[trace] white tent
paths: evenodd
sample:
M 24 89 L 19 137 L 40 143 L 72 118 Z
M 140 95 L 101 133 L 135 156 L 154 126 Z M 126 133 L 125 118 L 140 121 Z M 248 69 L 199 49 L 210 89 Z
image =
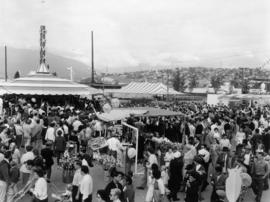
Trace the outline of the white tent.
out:
M 141 96 L 142 97 L 148 96 L 146 97 L 157 95 L 179 95 L 184 94 L 179 92 L 178 92 L 173 89 L 168 87 L 165 85 L 161 83 L 157 83 L 141 82 L 132 82 L 118 90 L 114 90 L 108 91 L 106 92 L 112 93 L 117 97 L 125 95 L 129 95 L 137 97 Z

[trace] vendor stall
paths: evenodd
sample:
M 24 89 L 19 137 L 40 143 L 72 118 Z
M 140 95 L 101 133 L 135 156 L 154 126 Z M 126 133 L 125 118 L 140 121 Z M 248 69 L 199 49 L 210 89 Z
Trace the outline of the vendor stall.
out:
M 99 151 L 104 149 L 108 145 L 104 144 L 96 144 L 97 146 L 93 145 L 93 148 L 96 148 L 95 156 L 94 158 L 102 163 L 104 170 L 108 170 L 110 168 L 106 165 L 111 164 L 116 165 L 119 167 L 123 167 L 126 172 L 130 170 L 129 166 L 126 162 L 130 163 L 133 158 L 134 162 L 134 170 L 135 174 L 138 174 L 138 150 L 139 128 L 141 127 L 136 124 L 133 126 L 127 123 L 126 124 L 126 120 L 132 116 L 133 118 L 140 117 L 157 117 L 162 116 L 166 117 L 175 116 L 183 116 L 183 114 L 179 112 L 176 112 L 158 108 L 144 107 L 137 108 L 114 108 L 106 113 L 96 113 L 97 117 L 104 123 L 106 129 L 104 137 L 110 137 L 112 133 L 113 135 L 118 137 L 121 142 L 122 146 L 125 146 L 124 153 L 122 160 L 112 158 L 106 154 L 101 154 L 103 153 Z M 165 144 L 164 142 L 160 143 L 154 139 L 155 144 L 161 145 L 161 148 L 165 147 L 169 144 L 170 145 L 174 145 L 170 142 Z M 135 149 L 135 156 L 131 155 L 132 148 Z M 130 155 L 127 155 L 129 150 Z

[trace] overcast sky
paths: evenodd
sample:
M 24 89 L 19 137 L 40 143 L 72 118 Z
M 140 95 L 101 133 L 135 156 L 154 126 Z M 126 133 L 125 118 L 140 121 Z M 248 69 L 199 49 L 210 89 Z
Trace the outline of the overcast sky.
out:
M 40 25 L 45 25 L 47 29 L 47 51 L 63 56 L 73 58 L 88 64 L 90 63 L 91 50 L 90 31 L 94 29 L 95 55 L 95 66 L 100 67 L 107 67 L 114 69 L 121 67 L 140 66 L 148 67 L 157 65 L 176 66 L 190 66 L 235 67 L 242 66 L 257 67 L 263 64 L 270 56 L 270 0 L 264 0 L 131 0 L 0 0 L 0 44 L 20 48 L 39 49 L 39 33 Z

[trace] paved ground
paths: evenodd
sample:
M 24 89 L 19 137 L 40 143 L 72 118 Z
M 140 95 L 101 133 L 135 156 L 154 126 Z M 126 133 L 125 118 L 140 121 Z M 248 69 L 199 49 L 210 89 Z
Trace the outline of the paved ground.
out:
M 52 177 L 52 182 L 49 186 L 49 195 L 51 195 L 51 193 L 62 192 L 65 190 L 65 185 L 62 181 L 62 170 L 55 167 L 53 168 Z M 104 178 L 104 172 L 102 168 L 98 165 L 95 166 L 95 167 L 91 169 L 91 174 L 93 178 L 94 184 L 94 193 L 99 189 L 103 189 L 106 185 L 107 183 L 105 179 Z M 145 196 L 146 190 L 136 190 L 135 201 L 138 202 L 144 202 L 144 198 Z M 268 190 L 263 192 L 262 202 L 270 202 L 270 190 Z M 202 194 L 205 199 L 203 202 L 209 202 L 209 201 L 211 190 L 210 186 L 208 186 L 207 190 Z M 255 198 L 251 191 L 250 191 L 246 198 L 244 202 L 251 202 L 255 201 L 254 198 Z M 20 200 L 20 202 L 31 202 L 31 197 L 27 196 Z M 139 182 L 141 176 L 135 176 L 135 183 L 134 181 L 135 187 L 136 187 Z M 182 202 L 184 201 L 184 197 L 183 193 L 179 193 L 177 197 L 181 199 L 179 200 Z M 97 202 L 95 194 L 94 195 L 93 198 L 93 202 Z M 49 201 L 49 202 L 53 202 L 54 201 L 50 196 Z

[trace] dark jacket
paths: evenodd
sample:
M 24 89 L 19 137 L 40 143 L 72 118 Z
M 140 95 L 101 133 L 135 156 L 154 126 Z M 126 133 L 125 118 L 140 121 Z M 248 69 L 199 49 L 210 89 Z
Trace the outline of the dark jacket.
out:
M 213 186 L 214 188 L 212 189 L 217 190 L 224 190 L 225 192 L 225 187 L 227 176 L 228 175 L 222 174 L 218 177 L 217 175 L 214 175 L 212 179 Z
M 0 180 L 2 181 L 6 181 L 4 182 L 9 183 L 10 179 L 9 177 L 10 175 L 10 165 L 5 159 L 1 161 L 0 164 Z
M 180 158 L 176 158 L 172 160 L 171 161 L 169 167 L 169 178 L 168 185 L 170 189 L 177 188 L 179 189 L 182 181 L 183 179 L 182 175 L 180 171 L 182 170 L 183 166 L 183 159 L 181 156 Z
M 49 148 L 45 148 L 41 150 L 41 155 L 45 161 L 45 166 L 46 168 L 44 169 L 49 169 L 54 163 L 53 159 L 53 155 L 54 155 L 52 150 Z
M 57 136 L 55 140 L 55 150 L 57 151 L 64 152 L 65 150 L 66 144 L 65 137 L 61 136 Z
M 225 163 L 226 163 L 226 171 L 228 168 L 231 168 L 231 157 L 228 153 L 227 156 L 226 162 L 225 161 L 225 158 L 226 154 L 224 153 L 222 153 L 218 156 L 217 163 L 218 164 L 223 167 L 225 166 Z
M 20 171 L 18 167 L 16 166 L 15 166 L 11 168 L 10 171 L 10 180 L 11 182 L 17 184 L 15 183 L 19 182 L 20 178 Z
M 42 157 L 40 156 L 38 156 L 33 159 L 34 166 L 38 167 L 42 169 L 44 169 L 44 162 Z
M 123 189 L 122 185 L 119 183 L 117 183 L 117 185 L 112 181 L 109 183 L 108 184 L 105 189 L 106 197 L 107 197 L 106 201 L 109 202 L 110 202 L 110 198 L 109 196 L 112 189 L 117 188 L 121 190 L 120 200 L 123 201 L 124 198 Z
M 186 196 L 185 201 L 188 202 L 198 202 L 199 197 L 198 195 L 200 183 L 199 180 L 196 180 L 192 182 L 189 182 L 189 186 L 187 186 L 186 192 Z
M 134 202 L 135 200 L 135 193 L 134 189 L 132 185 L 127 185 L 124 191 L 124 200 L 126 201 L 127 198 L 128 200 L 128 202 Z

